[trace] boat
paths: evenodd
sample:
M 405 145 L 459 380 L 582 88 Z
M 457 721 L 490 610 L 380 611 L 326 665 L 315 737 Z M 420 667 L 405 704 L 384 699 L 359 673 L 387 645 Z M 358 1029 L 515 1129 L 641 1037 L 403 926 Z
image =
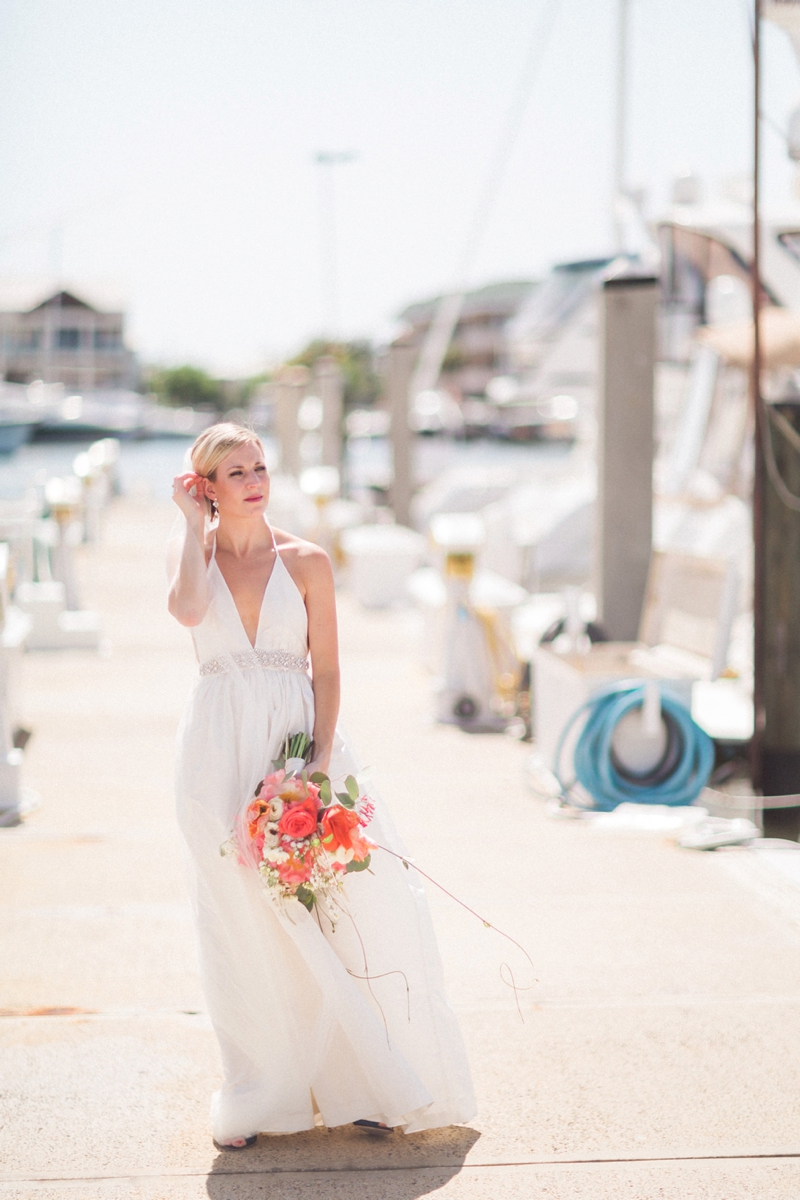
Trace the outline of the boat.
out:
M 36 424 L 36 420 L 32 412 L 25 385 L 3 382 L 0 386 L 0 455 L 8 455 L 13 453 L 22 445 L 31 440 Z
M 153 398 L 132 391 L 118 389 L 88 391 L 49 399 L 38 411 L 34 437 L 35 441 L 84 441 L 113 437 L 123 440 L 139 440 L 153 438 L 180 438 L 195 437 L 215 419 L 215 413 L 198 411 L 190 407 L 173 408 L 158 405 Z
M 70 440 L 95 440 L 105 437 L 114 437 L 122 439 L 134 439 L 142 436 L 144 397 L 137 393 L 123 390 L 87 391 L 80 394 L 69 394 L 53 404 L 46 405 L 33 437 L 37 441 Z

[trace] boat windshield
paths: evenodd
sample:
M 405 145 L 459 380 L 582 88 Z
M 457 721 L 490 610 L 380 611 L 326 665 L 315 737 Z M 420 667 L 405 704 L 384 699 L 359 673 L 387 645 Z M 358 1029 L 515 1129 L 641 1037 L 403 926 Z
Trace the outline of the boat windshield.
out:
M 750 267 L 735 249 L 713 236 L 677 225 L 663 224 L 659 229 L 663 263 L 662 274 L 663 300 L 667 311 L 691 314 L 699 325 L 705 322 L 706 289 L 711 280 L 719 276 L 733 276 L 750 285 Z M 770 296 L 764 295 L 767 302 L 774 302 Z
M 751 288 L 750 266 L 736 249 L 715 236 L 679 225 L 665 223 L 659 226 L 659 238 L 662 254 L 662 349 L 666 358 L 680 361 L 689 358 L 696 328 L 709 320 L 707 309 L 708 288 L 711 281 L 721 276 L 733 277 Z M 762 303 L 776 304 L 775 298 L 762 281 Z
M 593 288 L 600 273 L 613 260 L 606 258 L 556 265 L 542 282 L 511 323 L 511 336 L 544 339 L 553 334 L 571 315 Z
M 787 231 L 779 234 L 778 239 L 780 243 L 790 254 L 796 261 L 800 262 L 800 231 Z

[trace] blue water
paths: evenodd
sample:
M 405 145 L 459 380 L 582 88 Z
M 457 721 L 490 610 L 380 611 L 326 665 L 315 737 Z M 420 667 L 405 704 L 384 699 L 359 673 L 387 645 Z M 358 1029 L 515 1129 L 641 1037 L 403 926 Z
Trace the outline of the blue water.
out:
M 443 438 L 417 438 L 416 451 L 417 473 L 421 483 L 429 482 L 451 467 L 462 466 L 478 469 L 493 466 L 521 468 L 563 457 L 568 451 L 558 444 L 512 444 L 484 441 L 464 443 Z M 119 479 L 123 494 L 170 499 L 173 476 L 185 469 L 184 459 L 192 438 L 142 441 L 123 441 L 120 446 Z M 31 487 L 40 487 L 52 476 L 71 475 L 76 455 L 87 449 L 87 443 L 54 442 L 28 444 L 9 456 L 0 456 L 0 500 L 22 498 Z M 350 446 L 350 479 L 354 486 L 387 483 L 390 467 L 389 446 L 385 439 L 357 439 Z M 268 465 L 272 468 L 278 460 L 275 445 L 265 438 Z
M 191 444 L 191 439 L 172 439 L 137 442 L 122 442 L 119 464 L 119 476 L 122 492 L 129 494 L 145 494 L 166 499 L 170 498 L 172 478 L 181 470 L 185 451 Z M 71 475 L 76 455 L 87 449 L 87 443 L 54 442 L 50 443 L 33 443 L 22 447 L 12 455 L 0 457 L 0 499 L 15 499 L 23 497 L 31 487 L 41 486 L 49 477 Z

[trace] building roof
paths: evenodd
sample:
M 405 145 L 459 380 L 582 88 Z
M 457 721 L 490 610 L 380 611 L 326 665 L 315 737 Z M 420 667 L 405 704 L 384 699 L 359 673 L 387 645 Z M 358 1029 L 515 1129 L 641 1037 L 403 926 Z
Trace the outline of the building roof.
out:
M 74 308 L 90 311 L 97 311 L 95 307 L 77 297 L 72 293 L 65 290 L 61 290 L 48 297 L 33 307 L 30 311 L 34 312 L 52 307 L 57 307 L 61 309 Z
M 11 279 L 0 277 L 0 312 L 23 314 L 41 310 L 60 296 L 60 307 L 95 311 L 106 314 L 124 312 L 125 305 L 121 289 L 112 283 L 93 283 L 87 286 L 56 285 L 53 280 L 44 278 Z

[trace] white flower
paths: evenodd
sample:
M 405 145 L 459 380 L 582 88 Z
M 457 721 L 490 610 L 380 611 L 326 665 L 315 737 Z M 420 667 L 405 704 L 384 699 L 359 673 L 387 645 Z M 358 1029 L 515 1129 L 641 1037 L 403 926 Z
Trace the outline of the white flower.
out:
M 270 821 L 277 822 L 281 819 L 284 811 L 284 801 L 279 797 L 277 796 L 272 798 L 269 802 L 268 810 Z
M 284 862 L 290 857 L 286 851 L 280 848 L 270 849 L 269 855 L 264 854 L 265 861 L 268 861 L 270 865 L 272 865 Z

